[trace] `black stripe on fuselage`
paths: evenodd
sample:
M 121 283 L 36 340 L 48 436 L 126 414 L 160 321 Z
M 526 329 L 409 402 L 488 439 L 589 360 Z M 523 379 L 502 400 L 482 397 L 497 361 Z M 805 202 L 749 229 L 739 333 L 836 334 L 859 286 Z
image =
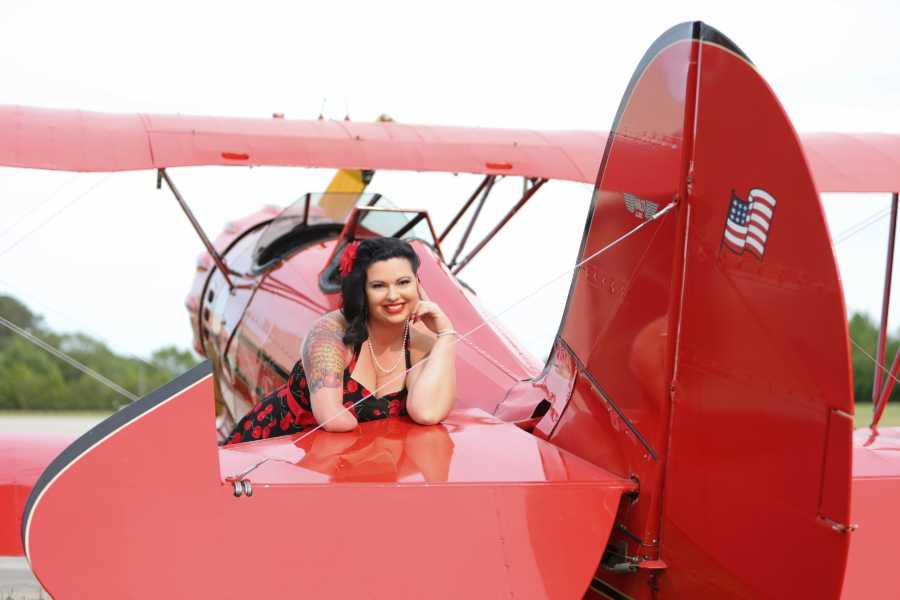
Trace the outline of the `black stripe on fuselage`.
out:
M 37 500 L 45 489 L 61 471 L 109 435 L 145 414 L 164 402 L 212 373 L 211 361 L 207 360 L 134 402 L 125 406 L 94 427 L 77 439 L 58 455 L 42 473 L 35 484 L 27 500 L 23 514 L 21 533 L 23 548 L 27 548 L 26 535 L 31 512 Z M 211 398 L 210 410 L 213 410 Z

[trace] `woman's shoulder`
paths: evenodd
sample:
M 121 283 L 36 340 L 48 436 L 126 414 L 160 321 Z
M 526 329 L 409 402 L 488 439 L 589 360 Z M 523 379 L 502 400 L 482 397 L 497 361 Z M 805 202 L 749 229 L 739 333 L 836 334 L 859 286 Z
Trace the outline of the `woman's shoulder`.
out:
M 308 360 L 312 357 L 306 355 L 312 351 L 313 347 L 335 347 L 339 346 L 343 349 L 349 351 L 343 342 L 343 338 L 347 328 L 347 321 L 338 309 L 324 314 L 314 321 L 303 339 L 301 348 L 303 357 Z M 345 356 L 346 361 L 350 359 Z
M 339 330 L 343 333 L 347 327 L 347 321 L 340 310 L 335 310 L 323 314 L 312 324 L 311 331 L 320 328 L 330 330 Z
M 421 324 L 414 324 L 410 326 L 409 335 L 409 348 L 411 361 L 414 364 L 429 354 L 437 338 L 428 328 Z

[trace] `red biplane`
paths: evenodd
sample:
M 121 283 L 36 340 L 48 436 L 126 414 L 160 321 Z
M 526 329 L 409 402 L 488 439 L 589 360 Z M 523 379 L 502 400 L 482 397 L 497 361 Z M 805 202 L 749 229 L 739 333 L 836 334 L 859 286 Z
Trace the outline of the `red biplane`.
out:
M 846 308 L 819 192 L 895 192 L 900 189 L 900 136 L 797 134 L 773 93 L 737 45 L 699 21 L 672 27 L 651 46 L 634 73 L 608 135 L 305 121 L 113 115 L 16 107 L 0 107 L 0 165 L 76 171 L 155 169 L 188 211 L 166 167 L 195 165 L 275 165 L 338 168 L 360 180 L 353 194 L 309 194 L 283 212 L 266 209 L 230 225 L 202 254 L 188 302 L 197 350 L 209 361 L 113 415 L 68 446 L 49 438 L 5 438 L 0 492 L 14 515 L 0 523 L 0 554 L 24 553 L 41 584 L 56 597 L 242 597 L 577 598 L 860 598 L 900 596 L 900 578 L 887 551 L 900 534 L 893 507 L 900 499 L 900 431 L 873 427 L 855 432 Z M 347 242 L 375 234 L 409 238 L 422 260 L 421 283 L 449 314 L 461 337 L 457 343 L 459 391 L 455 410 L 443 424 L 424 428 L 401 418 L 363 424 L 354 433 L 308 433 L 222 447 L 222 434 L 266 393 L 283 382 L 311 321 L 338 305 L 336 264 Z M 447 233 L 502 175 L 527 177 L 526 192 L 501 225 L 550 178 L 596 184 L 562 322 L 546 365 L 534 360 L 485 312 L 456 274 L 489 240 L 450 260 L 441 245 Z M 387 206 L 377 194 L 358 194 L 377 169 L 479 173 L 485 178 L 440 236 L 425 211 Z M 892 389 L 893 377 L 879 381 L 881 409 Z

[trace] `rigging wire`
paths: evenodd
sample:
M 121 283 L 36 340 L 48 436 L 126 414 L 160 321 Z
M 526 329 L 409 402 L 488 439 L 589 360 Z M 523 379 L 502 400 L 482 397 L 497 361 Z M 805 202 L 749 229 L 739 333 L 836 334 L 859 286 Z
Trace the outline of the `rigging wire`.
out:
M 462 335 L 458 335 L 456 341 L 462 341 L 501 316 L 539 293 L 563 277 L 570 275 L 584 264 L 606 252 L 669 212 L 679 204 L 672 202 L 654 215 L 602 247 L 571 267 L 566 269 L 540 285 L 499 312 L 493 315 Z M 388 380 L 350 406 L 343 407 L 343 411 L 348 411 L 398 380 L 409 372 L 422 366 L 428 361 L 430 357 L 424 359 Z M 240 480 L 267 462 L 284 462 L 290 464 L 295 464 L 291 461 L 275 457 L 265 457 L 240 473 L 226 477 L 225 480 Z M 291 443 L 296 444 L 342 414 L 341 410 L 335 415 L 303 433 Z
M 876 367 L 877 367 L 883 371 L 889 376 L 897 383 L 900 383 L 900 379 L 890 373 L 890 370 L 880 363 L 873 357 L 859 344 L 851 337 L 848 336 L 852 344 L 858 349 L 867 357 L 872 360 Z
M 872 214 L 861 221 L 849 227 L 836 236 L 832 245 L 836 246 L 881 220 L 890 214 L 892 208 L 887 208 Z
M 891 207 L 888 207 L 870 215 L 861 221 L 849 227 L 835 237 L 833 244 L 835 246 L 845 241 L 886 217 L 891 213 Z M 881 370 L 897 383 L 900 383 L 897 377 L 891 374 L 889 370 L 874 357 L 870 354 L 848 334 L 848 338 L 855 348 L 868 358 L 876 368 Z
M 78 327 L 84 332 L 88 332 L 90 328 L 86 327 L 84 323 L 50 306 L 46 303 L 42 301 L 29 298 L 28 303 L 37 305 L 48 312 L 63 318 L 70 323 Z M 136 360 L 150 367 L 156 368 L 158 366 L 150 361 L 137 355 L 131 354 L 125 357 L 130 360 Z M 0 285 L 4 286 L 12 292 L 16 292 L 16 286 L 4 280 L 0 279 Z M 105 345 L 109 346 L 109 342 L 101 337 L 97 334 L 87 334 Z M 22 294 L 20 291 L 16 293 Z
M 133 402 L 139 399 L 138 396 L 129 391 L 73 358 L 64 352 L 46 343 L 29 332 L 0 316 L 0 325 L 23 337 L 37 346 L 83 373 L 91 377 L 115 392 Z
M 893 375 L 888 368 L 887 368 L 882 364 L 878 362 L 876 358 L 872 357 L 866 350 L 851 337 L 848 334 L 848 338 L 855 347 L 867 357 L 871 360 L 874 365 L 881 370 L 897 383 L 900 383 L 900 379 Z
M 535 289 L 478 325 L 463 335 L 458 337 L 458 341 L 462 341 L 486 325 L 542 291 L 557 281 L 632 235 L 654 220 L 661 217 L 675 207 L 677 203 L 672 203 L 659 212 L 650 219 L 642 223 L 579 262 L 573 267 L 565 270 L 539 286 Z M 873 214 L 840 233 L 835 239 L 834 245 L 840 244 L 882 219 L 890 212 L 890 208 Z M 292 461 L 275 457 L 265 457 L 238 474 L 233 475 L 225 479 L 242 479 L 261 466 L 269 461 L 282 462 L 294 465 Z M 402 376 L 424 364 L 428 357 L 387 381 L 368 395 L 362 398 L 351 406 L 343 410 L 349 410 L 394 382 Z M 876 364 L 880 368 L 900 384 L 900 379 L 891 375 L 889 371 L 869 354 L 854 340 L 850 338 L 851 343 L 855 346 Z M 295 444 L 322 427 L 331 420 L 336 419 L 339 414 L 305 432 L 292 442 Z
M 40 202 L 36 207 L 20 216 L 16 221 L 1 231 L 0 232 L 0 238 L 4 237 L 11 231 L 16 228 L 19 224 L 32 215 L 36 213 L 59 194 L 59 192 L 75 179 L 79 175 L 75 173 L 68 178 L 49 195 Z
M 118 384 L 100 374 L 63 352 L 46 343 L 41 339 L 0 316 L 0 325 L 16 333 L 35 345 L 99 382 L 130 401 L 138 401 L 139 397 Z M 109 179 L 114 173 L 108 173 L 95 182 L 86 190 L 76 196 L 0 252 L 0 257 L 7 254 L 36 232 L 47 225 L 66 210 L 95 190 Z M 17 220 L 14 224 L 3 231 L 0 237 L 10 231 L 28 216 L 33 214 L 53 198 L 78 175 L 73 175 L 55 190 L 49 197 L 39 204 L 36 208 Z M 151 363 L 136 357 L 141 362 L 150 365 Z
M 104 177 L 97 181 L 89 188 L 64 205 L 18 239 L 0 252 L 0 258 L 8 253 L 37 231 L 45 226 L 67 209 L 86 196 L 102 184 L 108 180 L 112 173 L 108 173 Z

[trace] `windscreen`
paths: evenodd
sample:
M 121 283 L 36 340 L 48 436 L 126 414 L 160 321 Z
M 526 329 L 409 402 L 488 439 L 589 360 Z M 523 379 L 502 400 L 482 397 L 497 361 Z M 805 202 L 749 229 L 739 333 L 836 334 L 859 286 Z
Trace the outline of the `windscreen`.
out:
M 274 219 L 269 223 L 257 240 L 253 253 L 253 262 L 256 269 L 264 268 L 276 260 L 281 259 L 298 250 L 308 243 L 319 241 L 324 237 L 332 237 L 338 233 L 346 217 L 354 206 L 377 206 L 393 207 L 392 203 L 378 194 L 334 193 L 307 193 L 288 206 Z M 336 206 L 345 206 L 340 219 L 336 221 L 334 211 Z
M 355 233 L 355 238 L 373 237 L 377 236 L 420 239 L 434 248 L 436 244 L 433 234 L 423 211 L 383 210 L 361 211 Z M 383 208 L 380 203 L 378 207 Z

